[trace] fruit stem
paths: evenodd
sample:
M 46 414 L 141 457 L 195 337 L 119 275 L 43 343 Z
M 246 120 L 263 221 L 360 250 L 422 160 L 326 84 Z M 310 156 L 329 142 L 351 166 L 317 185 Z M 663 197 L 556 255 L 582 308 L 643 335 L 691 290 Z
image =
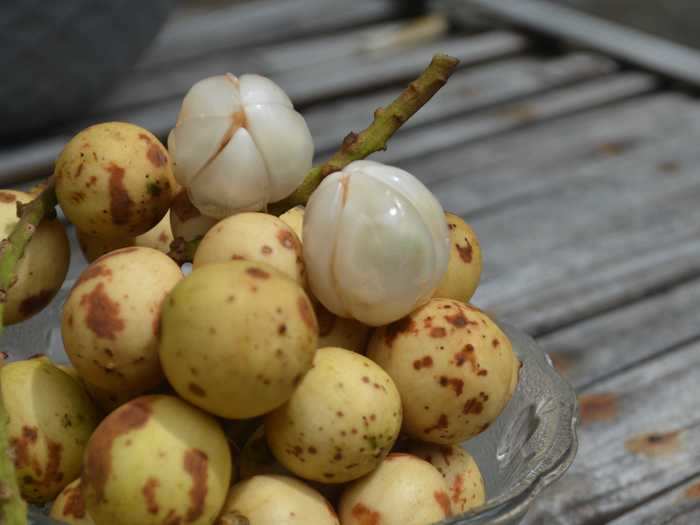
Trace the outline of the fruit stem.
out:
M 55 182 L 52 176 L 48 181 L 46 186 L 36 198 L 25 204 L 17 203 L 17 214 L 20 219 L 8 237 L 0 241 L 0 336 L 3 330 L 3 324 L 2 320 L 8 292 L 16 280 L 16 267 L 39 224 L 45 217 L 54 212 L 57 201 L 55 191 Z
M 21 497 L 17 483 L 15 473 L 14 463 L 10 455 L 10 450 L 7 429 L 7 423 L 8 419 L 4 407 L 0 401 L 0 523 L 4 525 L 27 525 L 27 509 L 26 504 Z M 3 365 L 4 358 L 0 353 L 0 367 Z
M 387 142 L 400 127 L 441 89 L 459 64 L 459 60 L 446 54 L 436 54 L 427 68 L 393 101 L 388 106 L 375 110 L 373 122 L 364 130 L 358 134 L 351 132 L 345 137 L 339 150 L 325 163 L 311 169 L 299 187 L 288 198 L 270 205 L 268 212 L 278 215 L 297 205 L 304 205 L 324 178 L 334 172 L 339 171 L 353 161 L 363 159 L 375 152 L 385 150 Z

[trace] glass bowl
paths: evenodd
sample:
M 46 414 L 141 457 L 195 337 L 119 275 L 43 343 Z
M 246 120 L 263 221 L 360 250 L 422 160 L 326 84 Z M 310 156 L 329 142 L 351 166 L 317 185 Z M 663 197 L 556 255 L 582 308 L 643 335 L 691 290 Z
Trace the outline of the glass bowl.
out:
M 577 401 L 573 388 L 554 368 L 549 358 L 527 334 L 502 321 L 496 320 L 512 341 L 515 350 L 523 364 L 518 387 L 511 401 L 498 419 L 488 430 L 464 444 L 464 448 L 474 456 L 481 469 L 485 480 L 488 502 L 476 511 L 445 519 L 440 525 L 509 525 L 519 523 L 542 490 L 560 478 L 572 463 L 577 450 Z M 42 352 L 57 363 L 67 363 L 60 336 L 60 310 L 76 275 L 85 266 L 74 259 L 69 277 L 63 288 L 48 308 L 27 322 L 8 328 L 3 337 L 3 350 L 9 354 L 10 360 L 23 359 Z M 47 508 L 35 508 L 30 509 L 31 524 L 40 525 L 59 525 L 45 515 Z

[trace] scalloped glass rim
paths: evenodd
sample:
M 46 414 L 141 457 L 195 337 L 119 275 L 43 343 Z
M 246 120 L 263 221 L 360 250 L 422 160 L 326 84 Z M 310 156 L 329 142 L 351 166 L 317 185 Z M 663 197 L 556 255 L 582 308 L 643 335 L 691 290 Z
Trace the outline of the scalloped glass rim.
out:
M 530 336 L 500 319 L 495 320 L 509 337 L 523 365 L 517 390 L 503 413 L 485 432 L 462 445 L 474 456 L 483 473 L 489 498 L 485 505 L 474 511 L 443 520 L 439 525 L 511 525 L 519 522 L 540 493 L 564 474 L 573 461 L 577 450 L 577 399 L 572 386 L 554 368 L 551 361 Z M 3 349 L 9 353 L 11 360 L 26 358 L 41 350 L 56 363 L 67 363 L 60 336 L 60 310 L 77 272 L 71 271 L 71 277 L 48 308 L 27 322 L 9 327 L 3 336 Z M 31 524 L 40 525 L 57 525 L 60 523 L 45 516 L 48 509 L 33 507 L 30 511 Z

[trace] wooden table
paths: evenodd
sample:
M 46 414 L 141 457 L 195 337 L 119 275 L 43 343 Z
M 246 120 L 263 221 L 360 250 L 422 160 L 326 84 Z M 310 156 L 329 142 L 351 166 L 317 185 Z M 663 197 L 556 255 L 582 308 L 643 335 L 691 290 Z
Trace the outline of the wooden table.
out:
M 475 228 L 483 244 L 485 274 L 475 300 L 533 334 L 581 394 L 580 452 L 567 476 L 543 497 L 525 521 L 530 524 L 700 524 L 700 103 L 689 95 L 670 89 L 651 73 L 625 68 L 608 57 L 566 50 L 552 53 L 525 34 L 499 30 L 448 32 L 443 19 L 399 20 L 393 2 L 386 0 L 261 0 L 230 6 L 190 8 L 176 14 L 137 68 L 84 121 L 67 124 L 65 131 L 14 149 L 0 151 L 0 177 L 19 183 L 48 172 L 54 156 L 72 132 L 88 123 L 108 119 L 130 120 L 163 134 L 172 126 L 181 95 L 196 79 L 226 71 L 265 73 L 280 83 L 301 108 L 314 135 L 319 159 L 328 156 L 349 130 L 365 127 L 376 107 L 392 98 L 439 50 L 460 57 L 462 66 L 443 91 L 407 125 L 377 159 L 397 164 L 423 179 L 448 209 L 465 217 Z

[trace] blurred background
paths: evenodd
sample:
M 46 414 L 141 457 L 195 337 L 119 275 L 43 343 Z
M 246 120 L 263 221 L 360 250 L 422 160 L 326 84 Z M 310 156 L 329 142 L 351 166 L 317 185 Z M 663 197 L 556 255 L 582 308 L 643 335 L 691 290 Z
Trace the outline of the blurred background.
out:
M 700 2 L 696 0 L 253 0 L 244 1 L 94 0 L 15 0 L 0 2 L 0 185 L 24 185 L 51 173 L 54 159 L 73 134 L 88 125 L 109 119 L 138 123 L 163 138 L 174 124 L 183 94 L 198 80 L 215 74 L 255 72 L 271 77 L 285 89 L 304 116 L 313 135 L 318 162 L 329 156 L 349 131 L 364 129 L 376 108 L 387 103 L 441 51 L 460 58 L 460 67 L 437 96 L 411 119 L 375 159 L 400 166 L 419 177 L 441 201 L 445 209 L 464 217 L 480 236 L 485 270 L 474 303 L 534 335 L 560 372 L 577 387 L 581 409 L 580 450 L 570 474 L 539 500 L 525 525 L 695 525 L 700 523 L 700 332 L 700 201 Z M 40 333 L 41 316 L 21 328 Z

